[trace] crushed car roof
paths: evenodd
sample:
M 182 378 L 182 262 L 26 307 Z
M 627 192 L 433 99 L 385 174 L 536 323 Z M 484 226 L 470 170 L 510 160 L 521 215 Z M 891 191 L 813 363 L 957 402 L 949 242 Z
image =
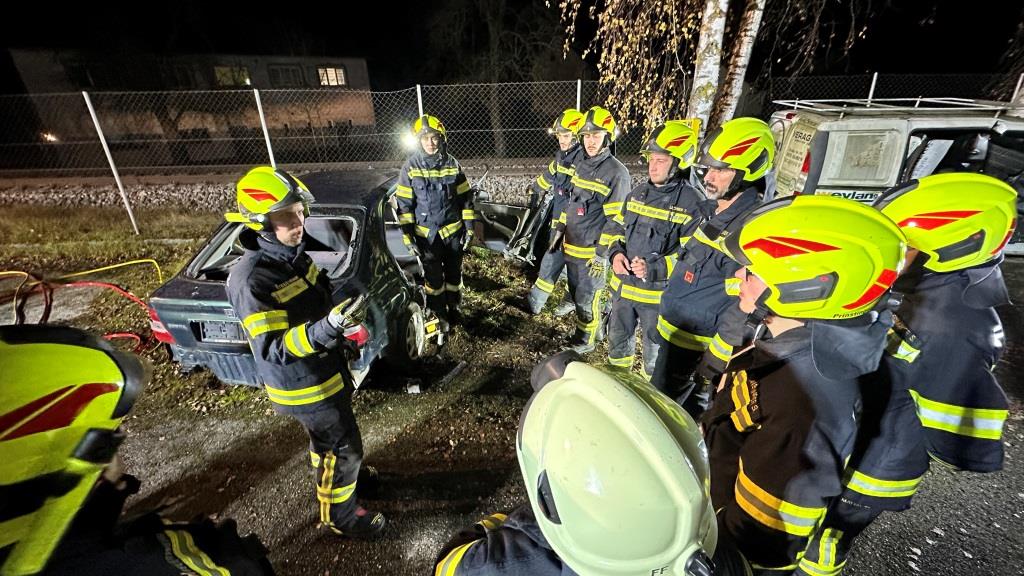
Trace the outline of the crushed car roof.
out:
M 369 208 L 377 204 L 380 197 L 387 189 L 381 187 L 397 175 L 397 170 L 336 170 L 313 172 L 300 176 L 302 182 L 306 184 L 316 200 L 314 205 L 355 205 Z

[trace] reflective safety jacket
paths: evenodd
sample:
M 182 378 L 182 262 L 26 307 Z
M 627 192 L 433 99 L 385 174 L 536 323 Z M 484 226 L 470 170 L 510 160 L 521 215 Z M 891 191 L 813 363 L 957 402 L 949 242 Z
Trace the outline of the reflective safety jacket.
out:
M 606 256 L 607 249 L 614 235 L 612 228 L 615 224 L 613 219 L 620 218 L 623 202 L 631 190 L 631 181 L 626 167 L 606 149 L 593 157 L 580 159 L 576 164 L 576 170 L 571 179 L 567 203 L 559 218 L 559 222 L 565 225 L 564 252 L 567 257 L 589 260 L 597 256 Z
M 772 340 L 759 341 L 732 360 L 712 406 L 702 418 L 710 458 L 712 503 L 718 512 L 719 533 L 727 535 L 753 567 L 794 569 L 831 500 L 840 494 L 845 462 L 854 445 L 859 394 L 855 372 L 829 377 L 822 375 L 812 354 L 812 327 L 805 326 L 788 330 Z M 877 338 L 878 354 L 884 345 L 884 327 Z
M 1008 411 L 1007 397 L 993 375 L 993 370 L 1002 353 L 1005 340 L 1002 325 L 994 307 L 1010 302 L 998 261 L 970 269 L 947 273 L 925 273 L 919 279 L 909 276 L 899 282 L 895 289 L 904 291 L 904 299 L 896 314 L 900 321 L 890 335 L 889 352 L 876 376 L 891 381 L 894 392 L 907 391 L 914 400 L 924 435 L 924 446 L 932 457 L 961 469 L 979 472 L 988 472 L 1002 469 L 1004 448 L 1001 437 Z
M 283 413 L 313 412 L 325 400 L 342 391 L 351 381 L 347 364 L 337 342 L 340 334 L 326 319 L 333 306 L 331 287 L 326 274 L 316 267 L 301 245 L 293 249 L 250 230 L 244 230 L 239 238 L 246 252 L 232 269 L 227 284 L 228 298 L 247 335 L 254 356 L 258 375 L 277 411 Z
M 416 153 L 411 156 L 401 168 L 395 194 L 397 199 L 399 224 L 431 242 L 439 235 L 443 240 L 453 236 L 466 228 L 471 228 L 475 217 L 469 183 L 456 159 L 447 153 L 430 155 Z
M 612 230 L 613 238 L 608 251 L 609 260 L 621 252 L 630 262 L 637 257 L 645 260 L 647 267 L 645 278 L 641 279 L 631 274 L 612 276 L 608 286 L 623 298 L 642 303 L 658 305 L 675 265 L 678 251 L 700 221 L 699 206 L 701 198 L 683 175 L 678 175 L 660 188 L 648 181 L 634 188 L 624 203 L 619 218 L 614 219 Z
M 681 250 L 661 300 L 659 312 L 658 331 L 665 340 L 678 347 L 698 351 L 706 349 L 712 342 L 720 316 L 738 295 L 739 281 L 734 275 L 741 266 L 725 253 L 720 244 L 730 231 L 729 226 L 758 204 L 758 191 L 754 186 L 742 190 L 731 205 L 720 213 L 712 215 L 694 231 Z M 722 352 L 727 358 L 732 353 L 731 347 L 722 340 L 721 345 L 728 348 Z
M 571 180 L 575 173 L 575 164 L 586 156 L 581 145 L 575 144 L 566 151 L 559 150 L 556 154 L 555 158 L 548 166 L 546 171 L 541 173 L 531 185 L 531 190 L 537 200 L 532 204 L 540 205 L 539 199 L 546 194 L 552 194 L 551 209 L 551 226 L 555 227 L 559 217 L 563 212 L 568 199 Z

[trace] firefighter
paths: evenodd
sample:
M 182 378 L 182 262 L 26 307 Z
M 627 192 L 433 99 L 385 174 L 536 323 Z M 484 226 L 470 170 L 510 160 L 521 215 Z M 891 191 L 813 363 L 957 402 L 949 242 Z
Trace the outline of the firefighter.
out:
M 840 574 L 853 541 L 881 512 L 906 510 L 932 459 L 958 470 L 990 472 L 1002 469 L 1004 450 L 1001 435 L 1008 412 L 1007 398 L 991 372 L 1003 352 L 1003 329 L 994 307 L 1010 303 L 1000 268 L 1002 250 L 1015 229 L 1017 193 L 1007 184 L 990 176 L 970 173 L 948 173 L 920 178 L 881 194 L 874 205 L 903 229 L 910 245 L 910 265 L 893 288 L 904 295 L 896 314 L 899 321 L 889 335 L 889 346 L 878 371 L 867 378 L 864 387 L 864 415 L 856 449 L 847 469 L 841 498 L 833 504 L 800 566 L 799 574 Z M 831 553 L 821 554 L 822 544 Z
M 720 246 L 721 240 L 729 234 L 729 226 L 759 203 L 765 184 L 764 176 L 772 167 L 775 148 L 773 137 L 767 123 L 755 118 L 736 118 L 725 123 L 704 140 L 697 163 L 704 172 L 704 191 L 708 200 L 701 207 L 702 222 L 682 248 L 676 265 L 661 298 L 657 329 L 663 341 L 652 379 L 654 386 L 676 399 L 696 418 L 707 407 L 710 393 L 705 382 L 699 388 L 690 376 L 707 347 L 723 348 L 726 343 L 713 339 L 720 315 L 735 303 L 737 281 L 733 275 L 739 267 Z
M 905 256 L 905 237 L 893 223 L 872 208 L 850 200 L 827 196 L 794 196 L 767 203 L 744 218 L 739 229 L 724 240 L 723 247 L 741 266 L 736 275 L 740 281 L 739 308 L 772 338 L 760 339 L 732 359 L 711 407 L 702 418 L 710 459 L 712 502 L 718 514 L 719 531 L 731 538 L 755 570 L 793 570 L 828 507 L 840 495 L 843 467 L 851 453 L 857 430 L 856 413 L 860 399 L 858 377 L 876 370 L 893 320 L 887 291 L 898 276 Z
M 286 171 L 264 166 L 251 169 L 237 184 L 238 212 L 225 215 L 229 221 L 245 221 L 247 228 L 238 237 L 246 252 L 232 269 L 227 284 L 227 296 L 246 333 L 255 358 L 257 372 L 276 411 L 299 420 L 310 437 L 310 461 L 315 470 L 316 491 L 321 522 L 335 533 L 358 538 L 376 537 L 385 527 L 384 515 L 368 511 L 357 504 L 355 494 L 363 453 L 361 436 L 351 406 L 353 387 L 345 353 L 344 332 L 359 325 L 366 311 L 361 298 L 347 298 L 335 307 L 328 278 L 304 251 L 303 224 L 313 198 L 306 185 Z M 368 467 L 362 474 L 365 490 L 375 481 L 374 471 Z
M 607 251 L 613 236 L 614 218 L 621 218 L 622 204 L 631 189 L 630 177 L 624 165 L 612 155 L 610 147 L 618 133 L 615 120 L 609 111 L 596 105 L 586 112 L 578 132 L 585 155 L 576 165 L 576 170 L 571 179 L 567 201 L 558 221 L 556 235 L 549 252 L 561 246 L 565 259 L 569 291 L 576 307 L 576 326 L 569 345 L 581 353 L 592 351 L 596 345 L 601 320 L 600 299 L 606 283 Z
M 428 307 L 438 316 L 445 331 L 450 324 L 461 322 L 462 258 L 473 239 L 475 215 L 473 197 L 470 185 L 457 160 L 448 153 L 446 128 L 437 117 L 422 114 L 413 124 L 412 131 L 418 141 L 418 150 L 407 159 L 400 171 L 396 192 L 399 222 L 402 227 L 405 244 L 415 256 L 422 258 Z
M 623 207 L 621 223 L 608 250 L 613 273 L 609 283 L 613 298 L 608 324 L 609 364 L 629 370 L 633 365 L 636 327 L 639 321 L 643 336 L 643 372 L 648 379 L 653 372 L 661 341 L 657 332 L 658 304 L 673 268 L 682 239 L 688 236 L 699 218 L 693 218 L 699 211 L 700 195 L 689 184 L 689 169 L 697 155 L 697 132 L 688 121 L 671 120 L 656 126 L 648 137 L 642 153 L 648 163 L 649 180 L 633 189 Z
M 681 408 L 634 374 L 603 371 L 584 363 L 574 351 L 561 352 L 534 369 L 533 383 L 537 390 L 520 420 L 516 449 L 529 502 L 508 514 L 490 514 L 474 526 L 457 534 L 439 553 L 434 576 L 561 576 L 661 575 L 700 576 L 749 574 L 749 569 L 730 543 L 717 531 L 708 491 L 708 464 L 698 426 Z
M 548 132 L 557 138 L 559 150 L 545 173 L 540 174 L 531 186 L 531 206 L 541 206 L 541 198 L 550 197 L 551 228 L 553 233 L 567 201 L 571 179 L 575 173 L 575 165 L 583 156 L 583 151 L 577 139 L 576 133 L 583 121 L 583 114 L 571 107 L 562 112 L 555 120 Z M 536 280 L 527 297 L 527 307 L 529 312 L 535 315 L 540 313 L 565 268 L 564 254 L 560 251 L 550 251 L 543 254 Z M 564 302 L 556 309 L 555 314 L 560 316 L 569 313 L 575 307 L 567 294 Z
M 175 576 L 181 574 L 218 574 L 255 575 L 274 574 L 257 536 L 239 537 L 233 519 L 215 524 L 207 518 L 186 523 L 171 521 L 152 511 L 136 515 L 130 520 L 120 520 L 125 500 L 139 490 L 139 480 L 121 472 L 116 450 L 125 437 L 119 426 L 149 381 L 150 367 L 136 356 L 115 350 L 108 342 L 75 328 L 43 325 L 0 326 L 0 438 L 0 575 L 50 574 Z

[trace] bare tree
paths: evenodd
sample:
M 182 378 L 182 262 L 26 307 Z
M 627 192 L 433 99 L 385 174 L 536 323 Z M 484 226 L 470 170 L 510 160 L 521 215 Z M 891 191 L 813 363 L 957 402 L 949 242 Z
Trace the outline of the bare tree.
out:
M 695 57 L 694 78 L 687 108 L 687 116 L 700 119 L 702 128 L 707 126 L 708 119 L 718 91 L 722 56 L 722 47 L 729 7 L 729 0 L 707 0 L 703 13 L 699 41 Z M 746 72 L 744 67 L 741 76 Z
M 766 0 L 747 0 L 735 42 L 732 46 L 727 67 L 727 75 L 724 83 L 721 87 L 707 126 L 714 127 L 733 117 L 742 91 L 743 84 L 753 48 L 760 26 Z

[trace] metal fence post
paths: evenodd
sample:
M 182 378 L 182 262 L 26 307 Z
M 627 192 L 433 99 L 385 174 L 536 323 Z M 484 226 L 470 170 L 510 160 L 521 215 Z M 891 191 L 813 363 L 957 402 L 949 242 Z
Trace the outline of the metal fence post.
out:
M 254 89 L 253 91 L 264 136 L 270 163 L 276 170 L 276 163 L 272 148 L 271 142 L 267 125 L 258 89 Z
M 1020 93 L 1022 82 L 1024 82 L 1024 72 L 1019 77 L 1012 95 L 1010 99 L 1010 103 L 1015 103 Z
M 870 107 L 871 103 L 874 93 L 878 77 L 878 73 L 876 71 L 873 75 L 871 84 L 867 100 L 867 106 Z
M 421 118 L 424 114 L 423 102 L 421 85 L 417 84 L 416 86 L 418 106 L 419 115 Z
M 127 211 L 134 231 L 136 235 L 140 234 L 133 211 L 130 204 L 108 145 L 102 129 L 90 98 L 87 92 L 83 91 L 82 94 L 93 121 L 94 125 L 114 177 L 125 207 Z
M 577 79 L 576 103 L 576 109 L 579 110 L 581 109 L 581 101 L 582 83 L 582 79 Z

